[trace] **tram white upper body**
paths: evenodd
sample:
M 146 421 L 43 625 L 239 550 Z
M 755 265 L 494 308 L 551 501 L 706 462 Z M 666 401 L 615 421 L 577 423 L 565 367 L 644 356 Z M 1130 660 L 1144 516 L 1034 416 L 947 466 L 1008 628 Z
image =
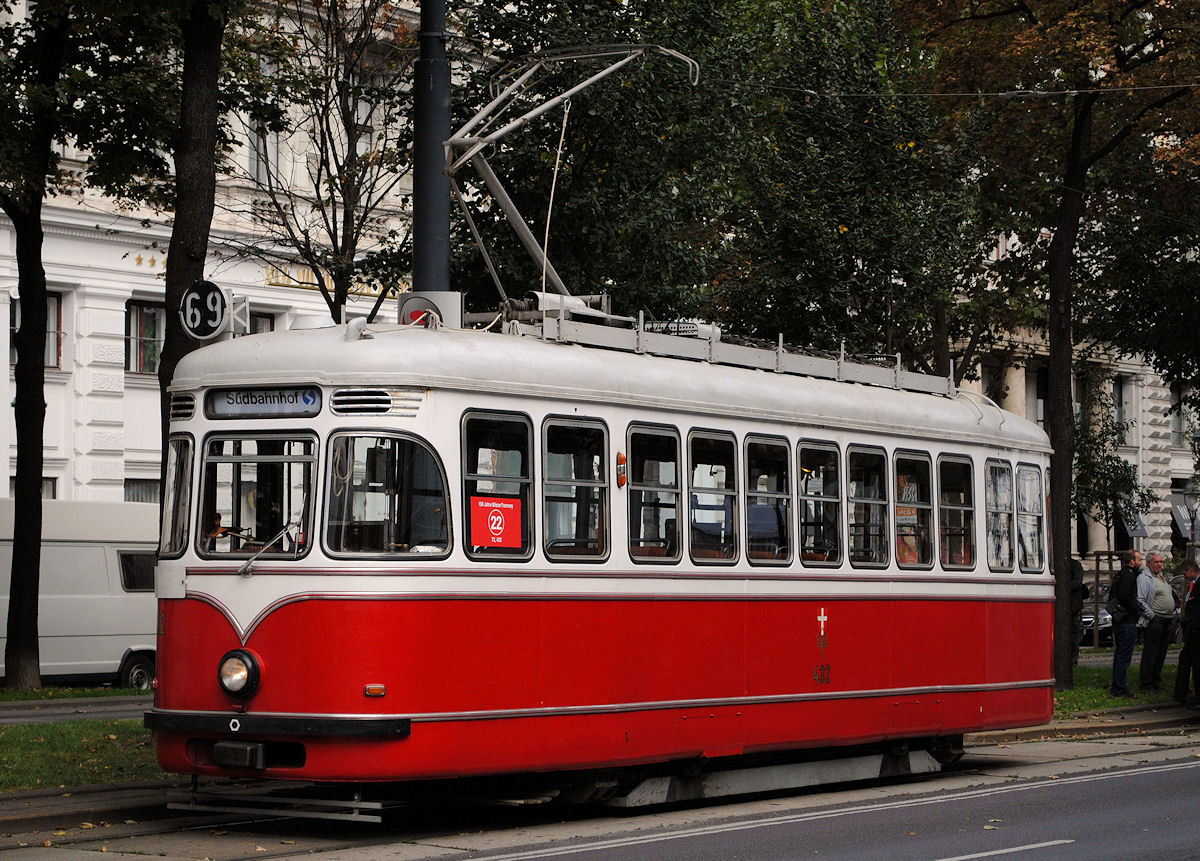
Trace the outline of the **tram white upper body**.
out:
M 945 570 L 935 562 L 925 570 L 900 570 L 894 560 L 882 567 L 852 567 L 843 553 L 840 566 L 751 565 L 744 556 L 723 566 L 698 564 L 688 556 L 662 564 L 633 563 L 625 552 L 629 526 L 621 512 L 615 461 L 631 424 L 671 426 L 684 438 L 695 429 L 733 434 L 742 450 L 749 435 L 786 439 L 793 453 L 799 440 L 818 440 L 838 446 L 877 446 L 892 460 L 895 452 L 969 455 L 975 464 L 977 546 L 983 548 L 982 466 L 989 458 L 1046 469 L 1051 447 L 1039 426 L 968 393 L 934 394 L 586 346 L 526 336 L 446 328 L 374 324 L 352 330 L 344 326 L 246 336 L 199 349 L 180 361 L 171 390 L 173 398 L 195 396 L 194 413 L 172 423 L 172 433 L 191 434 L 199 448 L 208 433 L 307 429 L 323 439 L 336 430 L 369 429 L 410 434 L 427 442 L 442 460 L 451 508 L 462 505 L 461 423 L 469 410 L 527 415 L 535 434 L 548 416 L 602 421 L 608 432 L 608 486 L 612 495 L 610 551 L 604 559 L 565 562 L 548 558 L 537 540 L 527 560 L 481 559 L 468 556 L 460 533 L 451 534 L 449 553 L 432 559 L 331 559 L 318 541 L 306 555 L 293 561 L 264 558 L 237 577 L 239 565 L 188 555 L 159 564 L 156 587 L 160 598 L 198 597 L 220 608 L 246 638 L 260 619 L 282 604 L 315 598 L 498 597 L 671 597 L 715 600 L 844 599 L 1053 600 L 1053 583 L 1043 555 L 1039 570 L 990 571 L 985 557 L 970 570 Z M 214 420 L 206 415 L 203 391 L 314 385 L 323 391 L 317 416 Z M 339 390 L 387 389 L 397 405 L 385 414 L 339 414 L 333 404 Z M 534 475 L 539 475 L 541 454 L 533 451 Z M 542 504 L 535 480 L 534 509 Z M 324 477 L 315 492 L 326 494 Z

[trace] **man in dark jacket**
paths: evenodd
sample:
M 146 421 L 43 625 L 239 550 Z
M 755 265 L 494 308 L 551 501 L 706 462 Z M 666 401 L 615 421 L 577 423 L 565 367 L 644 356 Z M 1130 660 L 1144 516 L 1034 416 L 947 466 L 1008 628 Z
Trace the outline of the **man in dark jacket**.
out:
M 1200 697 L 1200 585 L 1200 568 L 1194 560 L 1189 559 L 1182 562 L 1181 571 L 1186 579 L 1181 620 L 1183 639 L 1183 646 L 1180 652 L 1174 692 L 1175 699 L 1181 704 L 1187 704 L 1187 697 L 1190 680 L 1193 685 L 1198 697 Z M 1194 710 L 1200 709 L 1200 705 L 1194 703 L 1188 707 Z
M 1142 613 L 1137 597 L 1137 579 L 1142 569 L 1142 554 L 1134 549 L 1122 552 L 1122 567 L 1110 586 L 1108 609 L 1113 618 L 1114 652 L 1110 690 L 1112 696 L 1131 696 L 1126 683 L 1126 675 L 1137 639 L 1137 622 Z

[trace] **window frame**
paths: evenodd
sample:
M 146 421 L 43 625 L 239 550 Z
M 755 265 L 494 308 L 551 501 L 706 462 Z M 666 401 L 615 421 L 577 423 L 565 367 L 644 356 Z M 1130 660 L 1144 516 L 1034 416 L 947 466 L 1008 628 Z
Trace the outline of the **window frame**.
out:
M 533 557 L 537 527 L 535 512 L 535 453 L 534 426 L 529 416 L 523 413 L 486 410 L 469 410 L 464 412 L 460 421 L 460 451 L 463 530 L 463 548 L 468 558 L 477 561 L 503 560 L 509 562 L 527 562 Z M 519 487 L 517 497 L 521 504 L 521 545 L 519 549 L 500 547 L 493 548 L 471 544 L 473 509 L 471 505 L 472 494 L 468 490 L 469 483 L 483 481 L 516 483 Z M 526 475 L 490 474 L 469 471 L 468 424 L 475 420 L 505 422 L 525 425 L 524 463 Z M 475 496 L 483 498 L 477 491 Z
M 745 524 L 744 529 L 746 558 L 750 565 L 779 567 L 791 565 L 795 555 L 795 518 L 793 510 L 795 503 L 792 492 L 792 449 L 789 440 L 784 437 L 756 434 L 749 434 L 743 441 L 743 466 L 745 498 L 744 509 Z M 780 522 L 783 529 L 786 553 L 782 556 L 755 556 L 756 551 L 752 549 L 751 527 L 750 523 L 751 499 L 760 497 L 775 500 L 782 499 L 786 510 Z M 782 450 L 781 462 L 784 466 L 784 488 L 776 491 L 763 491 L 751 487 L 753 473 L 751 453 L 751 446 L 775 447 Z M 767 504 L 778 506 L 777 502 Z
M 985 461 L 984 484 L 984 506 L 985 518 L 984 529 L 986 541 L 987 562 L 989 570 L 996 573 L 1013 573 L 1016 563 L 1015 530 L 1015 512 L 1016 492 L 1013 467 L 1010 462 L 997 458 L 989 458 Z M 1008 550 L 1009 558 L 1007 565 L 1002 564 L 999 560 L 993 561 L 991 538 L 992 534 L 991 523 L 992 516 L 1001 512 L 1007 515 Z M 992 468 L 1001 468 L 1007 473 L 1009 482 L 1009 504 L 1006 510 L 992 505 L 991 492 L 992 484 L 990 477 Z
M 687 469 L 688 557 L 696 565 L 733 565 L 739 560 L 741 551 L 740 530 L 738 462 L 738 446 L 736 437 L 732 432 L 693 428 L 688 434 L 687 457 Z M 724 488 L 693 485 L 696 462 L 696 442 L 701 440 L 717 443 L 728 449 L 733 476 L 726 476 Z M 694 498 L 702 495 L 721 497 L 721 510 L 725 511 L 725 506 L 732 507 L 724 521 L 730 525 L 729 539 L 720 541 L 715 548 L 697 548 L 697 536 L 703 532 L 697 528 L 696 514 L 707 509 L 699 507 Z M 713 556 L 696 554 L 701 549 L 727 555 Z
M 626 429 L 626 449 L 628 453 L 627 492 L 627 551 L 633 564 L 679 564 L 683 557 L 682 525 L 683 503 L 682 474 L 685 466 L 680 432 L 673 426 L 637 423 L 632 423 Z M 636 535 L 640 535 L 640 529 L 636 531 L 632 528 L 635 510 L 632 501 L 634 492 L 675 493 L 674 518 L 674 552 L 670 555 L 657 556 L 634 553 L 633 543 Z M 661 484 L 651 484 L 635 479 L 634 435 L 663 437 L 673 441 L 675 453 L 675 477 L 673 485 Z M 664 538 L 664 552 L 671 549 L 670 538 Z M 646 506 L 639 506 L 639 512 Z
M 854 444 L 846 447 L 846 557 L 853 568 L 876 569 L 887 568 L 892 562 L 892 532 L 889 521 L 889 516 L 891 507 L 889 478 L 888 473 L 889 461 L 886 449 L 881 446 L 865 444 Z M 877 506 L 882 512 L 881 533 L 878 542 L 884 553 L 884 559 L 870 561 L 854 558 L 851 541 L 853 505 Z M 852 460 L 855 455 L 868 455 L 877 456 L 882 466 L 882 474 L 879 486 L 883 495 L 879 498 L 851 496 L 853 470 Z M 863 528 L 869 528 L 872 523 L 868 520 Z
M 310 553 L 315 542 L 304 538 L 312 535 L 317 512 L 322 508 L 317 502 L 321 447 L 318 434 L 308 429 L 257 431 L 252 430 L 216 431 L 207 434 L 195 449 L 199 469 L 198 498 L 195 506 L 197 519 L 193 546 L 199 558 L 241 560 L 257 556 L 269 561 L 283 559 L 293 560 L 305 557 Z M 206 499 L 209 483 L 207 470 L 215 464 L 255 464 L 255 484 L 258 488 L 260 466 L 275 463 L 287 465 L 307 464 L 309 471 L 303 491 L 302 519 L 292 550 L 262 550 L 257 544 L 266 542 L 270 536 L 258 535 L 257 540 L 230 550 L 210 549 L 207 545 L 211 539 L 209 524 L 205 522 L 212 513 Z M 249 454 L 223 455 L 215 458 L 208 453 L 213 441 L 230 442 L 252 440 L 257 450 L 263 442 L 309 443 L 310 453 L 305 455 Z M 237 491 L 230 494 L 240 504 L 242 478 L 238 469 Z M 233 529 L 244 528 L 237 517 L 228 524 Z
M 191 544 L 192 511 L 197 448 L 195 438 L 189 433 L 169 435 L 163 455 L 165 461 L 160 528 L 159 559 L 182 557 Z M 176 442 L 183 451 L 183 458 L 176 455 Z M 167 544 L 169 538 L 176 538 L 178 543 Z
M 550 415 L 543 420 L 541 438 L 542 470 L 541 494 L 542 498 L 542 550 L 547 559 L 567 563 L 591 563 L 607 561 L 611 553 L 611 519 L 612 497 L 609 469 L 610 437 L 607 424 L 600 419 Z M 599 552 L 591 554 L 553 552 L 550 547 L 549 525 L 551 521 L 549 491 L 551 487 L 591 487 L 600 489 L 600 521 L 597 538 Z M 602 444 L 599 479 L 552 479 L 549 463 L 549 432 L 552 427 L 598 429 L 602 436 Z
M 974 482 L 974 459 L 968 455 L 952 453 L 942 453 L 937 460 L 937 479 L 938 557 L 941 567 L 948 570 L 975 570 L 978 562 L 976 527 L 976 490 Z M 969 541 L 970 563 L 957 563 L 949 561 L 946 519 L 945 515 L 947 511 L 967 512 L 970 520 L 965 532 Z M 942 467 L 948 464 L 966 465 L 968 472 L 967 487 L 970 493 L 969 504 L 947 503 L 942 498 L 943 489 L 948 485 L 943 478 Z
M 45 295 L 47 304 L 46 315 L 46 343 L 43 355 L 43 368 L 53 370 L 62 370 L 63 341 L 65 336 L 62 325 L 63 294 L 57 291 L 47 291 Z M 16 336 L 20 323 L 20 315 L 21 301 L 19 297 L 9 301 L 9 326 L 10 366 L 15 366 L 17 360 L 16 349 Z M 47 360 L 53 353 L 53 363 Z
M 934 531 L 934 501 L 936 497 L 935 478 L 933 468 L 933 460 L 929 452 L 909 449 L 898 449 L 893 452 L 892 463 L 894 494 L 891 506 L 895 539 L 895 556 L 897 568 L 908 570 L 929 570 L 933 568 L 938 555 Z M 899 509 L 905 506 L 917 509 L 918 527 L 919 531 L 921 512 L 925 512 L 926 522 L 925 527 L 928 556 L 927 561 L 905 562 L 901 560 L 900 547 L 901 532 L 899 518 Z M 901 476 L 900 461 L 910 461 L 923 464 L 926 470 L 928 497 L 926 501 L 901 500 L 899 482 Z
M 148 376 L 158 374 L 165 337 L 167 309 L 163 303 L 131 299 L 126 302 L 125 311 L 125 373 Z M 145 313 L 151 310 L 158 312 L 161 325 L 156 336 L 146 337 L 140 334 Z M 157 344 L 157 352 L 152 361 L 148 360 L 145 349 L 148 344 Z
M 827 440 L 801 439 L 796 446 L 797 529 L 797 551 L 802 567 L 828 568 L 841 566 L 846 558 L 846 543 L 844 539 L 846 530 L 845 511 L 846 502 L 844 492 L 844 466 L 841 449 L 836 443 Z M 806 550 L 805 537 L 805 521 L 806 504 L 810 501 L 823 505 L 834 504 L 837 512 L 830 522 L 837 526 L 836 543 L 836 556 L 831 560 L 827 552 L 824 559 L 806 558 L 806 554 L 811 555 L 813 551 Z M 837 471 L 837 484 L 834 495 L 816 495 L 805 492 L 804 467 L 803 455 L 806 450 L 823 451 L 832 454 Z
M 1018 568 L 1022 573 L 1043 573 L 1047 563 L 1047 550 L 1045 536 L 1046 510 L 1045 489 L 1045 476 L 1040 466 L 1026 462 L 1017 462 L 1014 474 L 1014 503 L 1015 509 L 1014 532 L 1014 541 L 1015 561 Z M 1022 559 L 1023 537 L 1021 522 L 1023 517 L 1034 517 L 1037 521 L 1037 528 L 1039 563 L 1036 567 L 1027 566 Z M 1037 477 L 1038 493 L 1035 498 L 1039 506 L 1036 513 L 1023 512 L 1021 505 L 1021 475 L 1032 471 Z
M 330 467 L 325 471 L 327 475 L 322 498 L 322 514 L 319 526 L 320 539 L 324 552 L 331 558 L 345 559 L 426 560 L 441 560 L 447 558 L 454 549 L 452 491 L 444 465 L 436 449 L 428 440 L 411 433 L 395 429 L 354 427 L 336 429 L 328 433 L 325 440 L 326 454 Z M 396 440 L 410 443 L 424 450 L 431 460 L 438 474 L 443 492 L 443 502 L 446 508 L 444 516 L 446 535 L 445 547 L 435 552 L 423 552 L 410 549 L 391 552 L 374 548 L 366 550 L 332 549 L 329 540 L 330 520 L 334 510 L 329 496 L 333 493 L 334 471 L 334 447 L 339 441 L 347 438 Z

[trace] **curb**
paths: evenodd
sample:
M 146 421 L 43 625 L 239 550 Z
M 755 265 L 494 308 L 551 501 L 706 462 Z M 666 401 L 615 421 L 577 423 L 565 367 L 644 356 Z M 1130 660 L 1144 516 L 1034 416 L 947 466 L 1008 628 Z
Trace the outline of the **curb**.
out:
M 964 746 L 977 746 L 1018 741 L 1096 737 L 1137 734 L 1153 730 L 1200 726 L 1200 713 L 1186 710 L 1175 703 L 1161 703 L 1153 705 L 1120 707 L 1073 714 L 1070 718 L 1032 727 L 971 733 L 964 737 Z

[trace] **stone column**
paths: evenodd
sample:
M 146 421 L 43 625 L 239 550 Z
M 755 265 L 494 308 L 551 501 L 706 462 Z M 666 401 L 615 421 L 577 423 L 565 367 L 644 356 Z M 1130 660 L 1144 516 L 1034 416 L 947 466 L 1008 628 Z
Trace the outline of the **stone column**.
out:
M 123 499 L 125 442 L 124 373 L 125 351 L 125 301 L 129 292 L 102 287 L 86 286 L 75 291 L 73 392 L 74 406 L 73 446 L 74 498 L 119 501 Z

